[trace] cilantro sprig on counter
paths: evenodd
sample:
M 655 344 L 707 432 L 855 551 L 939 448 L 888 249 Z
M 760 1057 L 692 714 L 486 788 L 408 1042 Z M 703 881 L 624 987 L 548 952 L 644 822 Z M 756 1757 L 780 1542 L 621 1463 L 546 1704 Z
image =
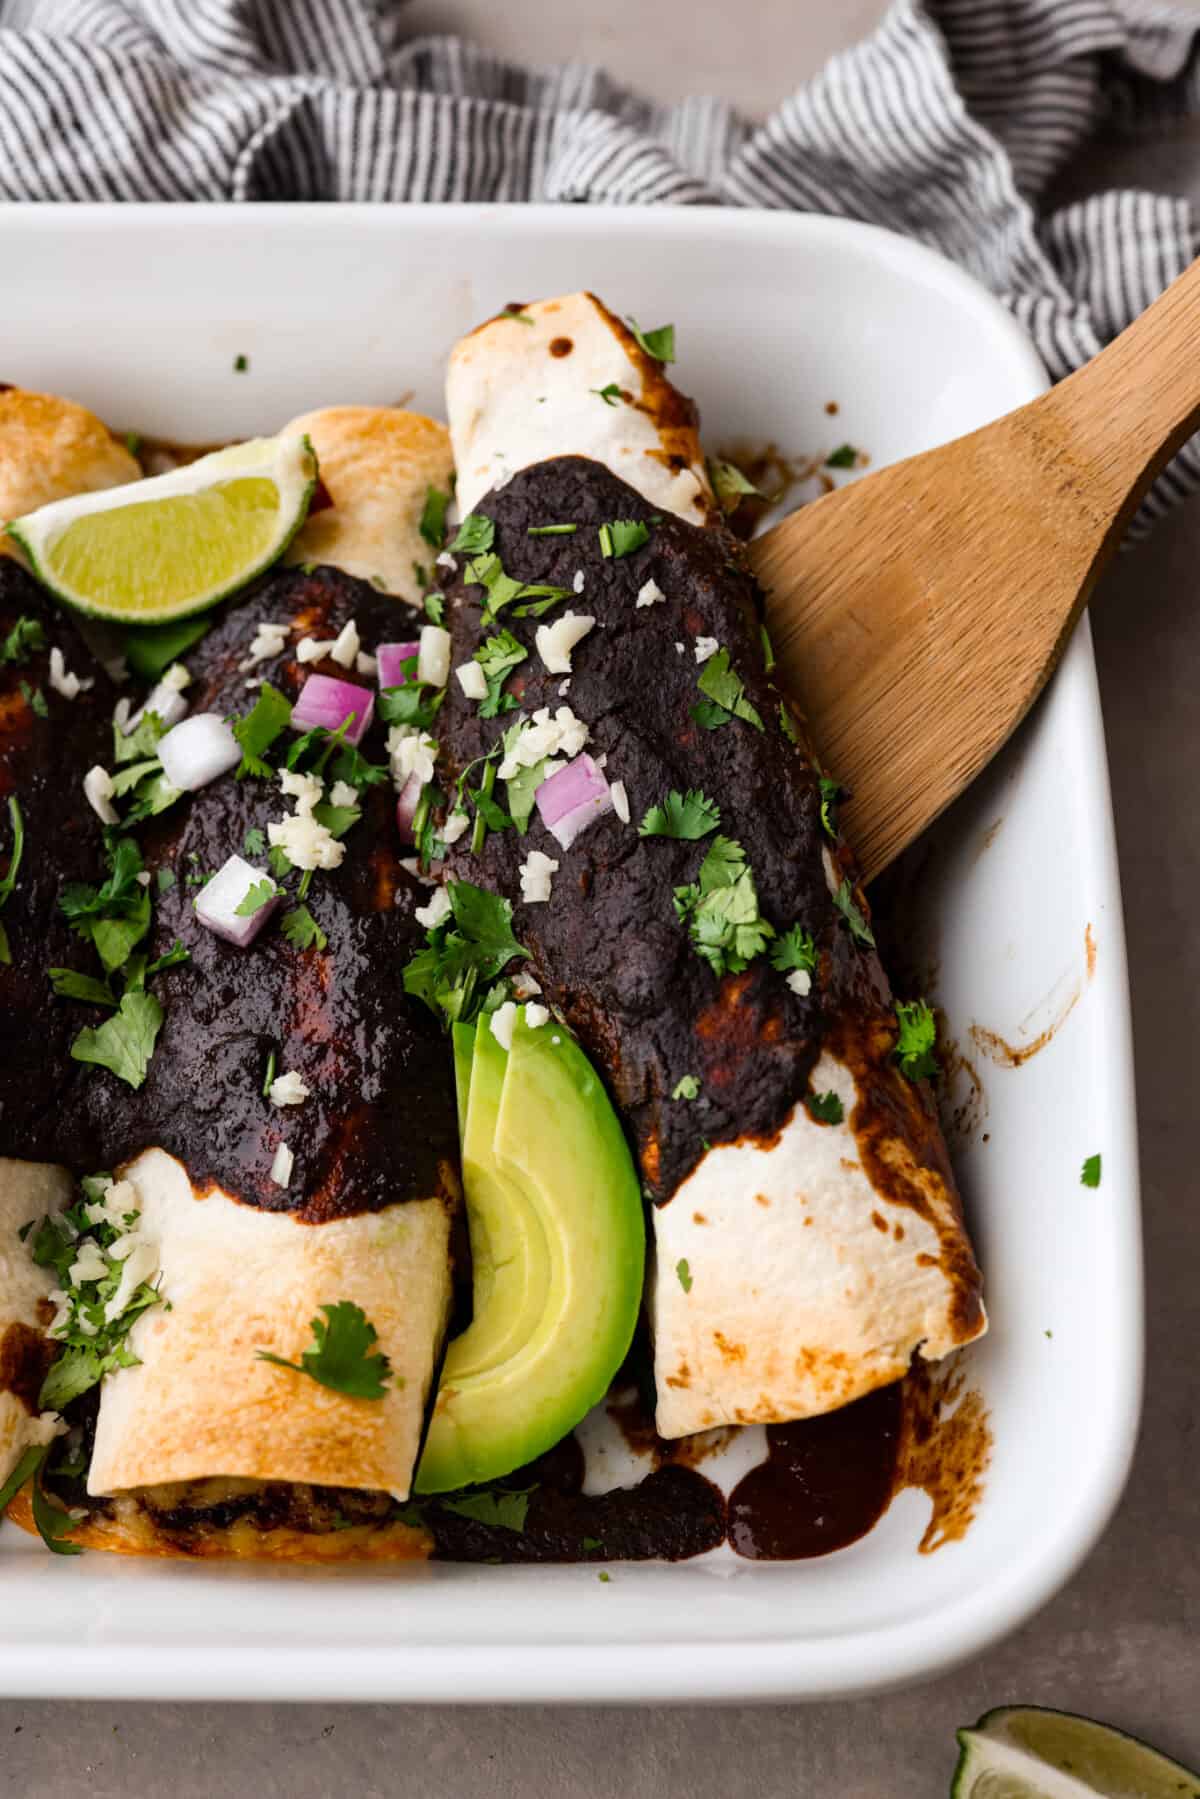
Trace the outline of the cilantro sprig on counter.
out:
M 718 976 L 743 971 L 775 935 L 773 927 L 760 915 L 756 885 L 743 847 L 736 841 L 719 834 L 713 841 L 700 867 L 697 883 L 675 888 L 674 903 L 677 916 L 686 924 L 693 947 Z
M 639 836 L 655 836 L 688 841 L 698 841 L 719 827 L 721 820 L 720 808 L 700 790 L 689 790 L 682 794 L 677 790 L 670 790 L 661 803 L 648 809 L 638 828 Z
M 859 452 L 854 446 L 848 443 L 844 443 L 832 451 L 826 458 L 825 466 L 838 469 L 849 469 L 855 467 L 857 463 Z
M 937 1031 L 936 1017 L 924 999 L 910 1003 L 896 1002 L 895 1011 L 899 1029 L 894 1054 L 902 1073 L 911 1081 L 930 1078 L 941 1071 L 935 1052 Z
M 322 1315 L 310 1321 L 314 1346 L 302 1352 L 298 1364 L 267 1351 L 258 1351 L 256 1359 L 307 1375 L 322 1386 L 350 1397 L 377 1401 L 385 1398 L 393 1371 L 387 1355 L 375 1349 L 379 1335 L 360 1307 L 352 1302 L 344 1300 L 318 1308 Z M 403 1379 L 396 1378 L 395 1387 L 403 1386 Z
M 705 698 L 691 708 L 691 717 L 707 729 L 721 728 L 737 717 L 762 732 L 765 728 L 760 714 L 745 696 L 745 687 L 741 678 L 731 666 L 728 650 L 720 647 L 701 667 L 697 684 Z
M 484 1005 L 489 988 L 510 962 L 528 954 L 512 933 L 512 903 L 468 882 L 450 882 L 446 889 L 451 908 L 450 916 L 426 932 L 426 945 L 409 960 L 403 972 L 404 991 L 420 999 L 447 1024 L 470 1021 Z

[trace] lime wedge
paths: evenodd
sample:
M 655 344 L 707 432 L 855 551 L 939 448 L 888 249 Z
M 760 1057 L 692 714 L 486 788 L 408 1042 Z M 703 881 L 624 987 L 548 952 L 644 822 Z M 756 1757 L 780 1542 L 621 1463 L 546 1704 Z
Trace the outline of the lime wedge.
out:
M 153 479 L 56 501 L 8 524 L 8 532 L 23 548 L 35 574 L 61 601 L 90 616 L 143 625 L 160 624 L 205 610 L 249 582 L 279 557 L 305 518 L 316 480 L 316 459 L 307 437 L 287 435 L 237 444 Z
M 1036 1707 L 1016 1706 L 990 1710 L 975 1727 L 957 1732 L 962 1751 L 951 1789 L 951 1799 L 1200 1799 L 1200 1778 L 1162 1755 L 1138 1739 L 1084 1717 Z

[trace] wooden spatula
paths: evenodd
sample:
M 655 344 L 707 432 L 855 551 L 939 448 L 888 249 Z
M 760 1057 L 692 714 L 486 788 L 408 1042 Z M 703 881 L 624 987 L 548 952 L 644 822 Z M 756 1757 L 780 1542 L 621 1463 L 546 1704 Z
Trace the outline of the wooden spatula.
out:
M 782 676 L 806 713 L 823 760 L 853 794 L 842 815 L 867 879 L 881 870 L 959 794 L 1007 740 L 1047 681 L 1096 582 L 1153 478 L 1200 424 L 1200 265 L 1197 260 L 1133 325 L 1091 362 L 1039 399 L 970 435 L 864 478 L 792 514 L 748 547 L 768 596 L 768 621 Z

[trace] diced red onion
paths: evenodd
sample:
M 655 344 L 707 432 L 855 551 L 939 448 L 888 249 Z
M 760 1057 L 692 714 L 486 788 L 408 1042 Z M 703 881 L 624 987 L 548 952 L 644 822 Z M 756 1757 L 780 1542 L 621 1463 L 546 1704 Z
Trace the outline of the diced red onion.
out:
M 248 916 L 239 916 L 236 909 L 245 899 L 252 886 L 266 878 L 266 872 L 255 868 L 238 855 L 232 855 L 201 889 L 195 900 L 195 910 L 198 921 L 217 936 L 238 947 L 245 948 L 250 944 L 275 912 L 282 900 L 282 894 L 269 900 Z
M 563 849 L 568 849 L 581 832 L 613 808 L 607 782 L 591 756 L 582 754 L 542 782 L 536 791 L 535 800 L 542 821 Z
M 415 841 L 412 830 L 413 822 L 419 803 L 423 785 L 419 776 L 414 773 L 408 780 L 399 795 L 396 808 L 396 819 L 402 842 L 410 845 Z
M 420 642 L 381 643 L 376 650 L 378 686 L 381 690 L 405 684 L 406 677 L 403 671 L 403 663 L 419 658 Z
M 359 743 L 370 725 L 374 708 L 374 694 L 364 687 L 330 676 L 314 674 L 308 676 L 292 711 L 291 724 L 293 729 L 302 732 L 318 727 L 334 732 L 353 714 L 353 721 L 345 732 L 345 740 L 354 746 Z
M 186 719 L 176 725 L 159 740 L 157 750 L 165 775 L 173 787 L 188 791 L 197 790 L 236 766 L 241 759 L 241 750 L 229 725 L 217 713 L 201 713 Z

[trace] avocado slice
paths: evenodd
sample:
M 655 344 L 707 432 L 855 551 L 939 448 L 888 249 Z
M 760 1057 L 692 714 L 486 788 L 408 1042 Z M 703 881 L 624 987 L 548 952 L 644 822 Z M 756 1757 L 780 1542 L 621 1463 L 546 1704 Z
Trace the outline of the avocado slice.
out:
M 640 1190 L 627 1142 L 601 1082 L 575 1041 L 559 1025 L 526 1026 L 523 1008 L 515 1021 L 511 1050 L 505 1051 L 487 1024 L 454 1028 L 454 1049 L 462 1134 L 463 1175 L 474 1268 L 474 1319 L 448 1347 L 430 1427 L 413 1487 L 434 1494 L 493 1479 L 531 1460 L 565 1436 L 603 1396 L 629 1348 L 641 1301 L 646 1235 Z

